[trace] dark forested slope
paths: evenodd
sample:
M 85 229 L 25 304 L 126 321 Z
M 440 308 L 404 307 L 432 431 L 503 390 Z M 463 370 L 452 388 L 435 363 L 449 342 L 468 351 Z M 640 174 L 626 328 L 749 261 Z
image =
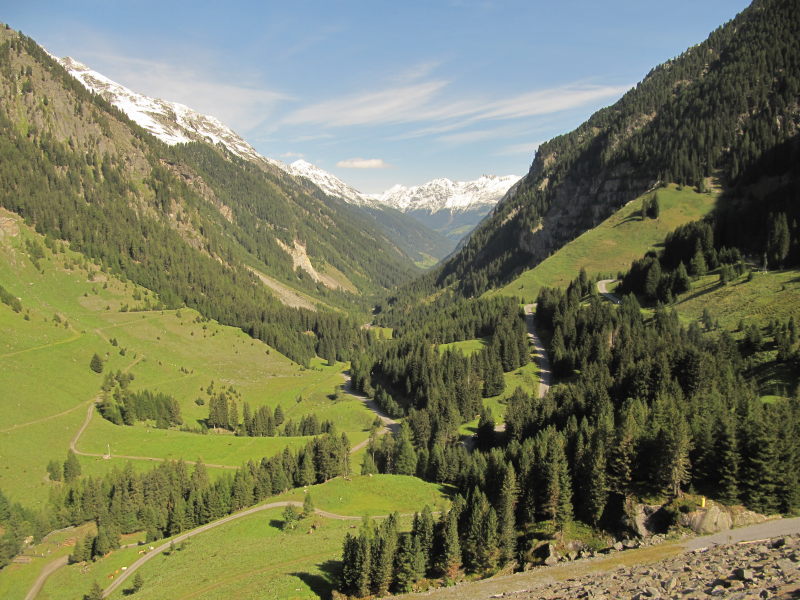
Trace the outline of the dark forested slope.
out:
M 314 196 L 286 174 L 251 165 L 207 144 L 167 147 L 101 98 L 88 92 L 32 40 L 5 27 L 0 32 L 0 205 L 21 215 L 41 233 L 70 241 L 73 247 L 110 269 L 157 292 L 165 306 L 189 305 L 224 323 L 239 326 L 296 360 L 306 362 L 321 345 L 340 356 L 352 346 L 355 327 L 340 316 L 289 309 L 280 304 L 246 267 L 252 267 L 330 304 L 353 304 L 356 293 L 376 292 L 395 284 L 414 273 L 410 259 L 374 228 L 367 217 Z
M 797 134 L 800 115 L 800 13 L 795 0 L 756 0 L 748 9 L 712 33 L 706 41 L 652 70 L 638 85 L 610 107 L 600 110 L 576 130 L 541 145 L 527 176 L 476 231 L 461 252 L 445 265 L 439 277 L 440 284 L 458 281 L 465 294 L 479 293 L 522 269 L 533 266 L 580 233 L 596 225 L 611 212 L 661 181 L 704 187 L 706 177 L 718 177 L 723 185 L 738 177 L 771 148 Z

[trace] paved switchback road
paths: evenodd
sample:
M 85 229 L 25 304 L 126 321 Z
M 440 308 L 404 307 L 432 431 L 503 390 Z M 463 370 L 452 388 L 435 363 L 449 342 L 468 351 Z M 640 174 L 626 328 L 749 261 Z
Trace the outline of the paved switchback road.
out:
M 550 362 L 541 340 L 537 334 L 535 328 L 535 316 L 536 304 L 529 304 L 524 306 L 525 315 L 528 334 L 534 348 L 533 356 L 539 370 L 539 398 L 544 397 L 552 384 L 552 375 Z
M 617 305 L 621 303 L 621 299 L 617 295 L 613 293 L 608 291 L 607 286 L 612 283 L 616 281 L 616 279 L 608 279 L 604 280 L 597 281 L 597 286 L 598 292 L 611 302 Z
M 395 435 L 399 430 L 400 426 L 399 422 L 393 419 L 383 412 L 374 400 L 354 390 L 352 383 L 352 378 L 348 371 L 345 375 L 344 391 L 348 394 L 362 401 L 366 407 L 376 414 L 383 424 L 383 428 L 379 431 L 379 435 L 383 435 L 390 432 Z M 369 444 L 370 438 L 369 438 L 351 448 L 350 454 L 353 454 Z

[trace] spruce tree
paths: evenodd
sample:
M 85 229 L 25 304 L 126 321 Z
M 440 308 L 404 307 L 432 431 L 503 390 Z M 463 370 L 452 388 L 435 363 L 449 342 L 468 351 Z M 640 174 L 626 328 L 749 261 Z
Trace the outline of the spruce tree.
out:
M 302 516 L 305 517 L 311 516 L 315 511 L 314 504 L 310 493 L 306 493 L 304 498 Z
M 680 262 L 675 272 L 672 289 L 672 294 L 675 296 L 688 291 L 691 289 L 691 281 L 685 267 L 684 263 Z
M 717 497 L 723 502 L 729 504 L 736 504 L 740 501 L 739 474 L 740 456 L 735 424 L 732 416 L 725 414 L 718 420 L 715 445 L 715 459 L 714 464 L 716 472 L 715 480 Z
M 361 475 L 370 475 L 377 474 L 378 470 L 374 460 L 371 452 L 368 451 L 364 456 L 362 463 Z
M 68 483 L 74 481 L 81 473 L 81 465 L 75 453 L 71 449 L 68 450 L 67 457 L 63 465 L 64 481 Z
M 348 533 L 344 541 L 340 587 L 341 591 L 348 596 L 359 597 L 366 597 L 370 592 L 371 553 L 370 540 L 364 531 L 355 536 Z
M 393 589 L 398 593 L 405 593 L 413 591 L 414 585 L 424 574 L 425 568 L 425 560 L 421 548 L 419 539 L 412 534 L 404 533 L 399 538 L 398 548 L 395 563 L 395 575 Z
M 786 214 L 782 212 L 770 215 L 770 221 L 768 233 L 766 253 L 770 264 L 773 268 L 782 268 L 785 260 L 789 252 L 791 239 Z
M 487 366 L 484 374 L 483 393 L 483 397 L 491 397 L 502 393 L 505 388 L 505 381 L 503 376 L 503 372 L 501 364 L 498 358 L 492 354 L 488 354 L 487 359 Z
M 633 469 L 636 453 L 634 433 L 635 429 L 635 423 L 632 415 L 628 410 L 623 418 L 622 424 L 617 430 L 610 454 L 609 465 L 609 487 L 611 491 L 622 496 L 627 496 L 632 489 L 633 477 Z
M 92 543 L 90 540 L 87 545 L 87 536 L 77 540 L 72 552 L 69 557 L 69 563 L 72 564 L 90 560 L 91 556 L 91 549 Z
M 397 516 L 393 513 L 381 524 L 373 541 L 371 549 L 372 553 L 371 560 L 370 587 L 373 593 L 379 596 L 387 595 L 393 579 L 393 571 L 398 541 Z
M 303 452 L 299 467 L 298 480 L 298 484 L 301 486 L 306 486 L 314 484 L 316 481 L 316 474 L 313 461 L 313 453 L 308 450 Z
M 413 524 L 412 533 L 417 540 L 419 540 L 420 550 L 424 561 L 423 575 L 431 572 L 433 555 L 435 524 L 432 512 L 429 506 L 425 505 L 420 515 L 415 515 Z
M 465 570 L 474 572 L 478 571 L 481 565 L 480 556 L 480 550 L 485 541 L 484 522 L 489 505 L 485 495 L 478 488 L 474 488 L 468 500 L 465 517 L 466 525 L 462 542 L 462 552 Z
M 699 240 L 696 241 L 694 254 L 690 262 L 690 272 L 693 276 L 698 277 L 704 276 L 707 272 L 707 266 L 703 252 L 703 249 Z
M 508 463 L 503 480 L 498 503 L 498 544 L 500 552 L 500 563 L 505 564 L 510 562 L 516 558 L 516 538 L 517 540 L 515 513 L 518 494 L 516 473 L 512 464 Z
M 132 583 L 132 587 L 133 593 L 135 593 L 141 590 L 144 584 L 144 580 L 140 572 L 137 571 L 135 575 Z
M 92 357 L 90 361 L 90 365 L 91 370 L 98 374 L 102 373 L 104 366 L 103 361 L 99 355 L 96 352 Z
M 596 431 L 584 457 L 583 476 L 586 486 L 584 502 L 586 516 L 590 524 L 597 526 L 605 509 L 608 497 L 607 469 L 605 449 L 605 445 L 601 436 Z
M 411 431 L 408 424 L 405 420 L 401 425 L 398 436 L 398 440 L 395 448 L 396 452 L 396 456 L 394 460 L 394 473 L 402 475 L 412 475 L 416 474 L 417 458 L 411 439 Z
M 98 581 L 94 581 L 92 586 L 89 592 L 83 596 L 83 600 L 103 600 L 103 590 L 97 582 Z
M 440 545 L 439 543 L 440 551 L 437 562 L 437 567 L 441 575 L 446 578 L 452 580 L 457 577 L 461 566 L 461 549 L 458 532 L 458 512 L 452 509 L 447 513 L 442 515 L 442 520 L 439 527 Z
M 479 568 L 485 573 L 493 572 L 497 568 L 500 558 L 500 554 L 498 528 L 498 518 L 494 507 L 488 506 L 483 523 L 483 543 L 479 547 Z

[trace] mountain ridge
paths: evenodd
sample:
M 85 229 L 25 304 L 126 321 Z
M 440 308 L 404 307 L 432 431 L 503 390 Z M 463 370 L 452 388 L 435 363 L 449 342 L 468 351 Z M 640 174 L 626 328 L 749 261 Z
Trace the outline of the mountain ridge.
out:
M 405 186 L 397 184 L 380 194 L 369 195 L 382 203 L 405 212 L 426 211 L 432 214 L 446 209 L 455 212 L 473 210 L 480 206 L 494 206 L 521 177 L 514 175 L 498 176 L 494 175 L 483 175 L 476 180 L 464 181 L 455 181 L 448 178 L 437 178 L 417 186 Z
M 507 282 L 523 269 L 536 265 L 560 247 L 603 220 L 617 208 L 655 186 L 668 182 L 694 186 L 703 192 L 708 177 L 720 178 L 723 186 L 735 180 L 761 153 L 793 136 L 800 128 L 797 72 L 800 67 L 800 51 L 791 41 L 800 35 L 795 3 L 784 0 L 757 0 L 750 7 L 679 56 L 654 68 L 615 104 L 598 111 L 577 128 L 540 145 L 527 175 L 512 194 L 507 196 L 440 272 L 439 286 L 457 282 L 465 295 L 479 294 L 490 287 Z

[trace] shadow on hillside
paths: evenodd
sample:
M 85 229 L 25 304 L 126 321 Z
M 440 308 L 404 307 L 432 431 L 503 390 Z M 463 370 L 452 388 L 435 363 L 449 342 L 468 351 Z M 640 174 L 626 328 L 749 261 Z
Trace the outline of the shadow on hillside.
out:
M 628 214 L 623 220 L 613 226 L 615 228 L 616 228 L 626 223 L 634 221 L 642 221 L 644 220 L 641 215 L 641 211 L 638 209 Z
M 721 288 L 725 287 L 725 284 L 719 282 L 709 284 L 702 288 L 691 293 L 680 301 L 678 304 L 681 304 L 710 293 L 715 291 Z
M 337 582 L 341 571 L 341 561 L 329 560 L 317 565 L 323 575 L 312 574 L 304 572 L 293 572 L 289 574 L 302 580 L 305 584 L 309 586 L 314 593 L 324 600 L 330 599 L 335 588 L 335 582 Z

